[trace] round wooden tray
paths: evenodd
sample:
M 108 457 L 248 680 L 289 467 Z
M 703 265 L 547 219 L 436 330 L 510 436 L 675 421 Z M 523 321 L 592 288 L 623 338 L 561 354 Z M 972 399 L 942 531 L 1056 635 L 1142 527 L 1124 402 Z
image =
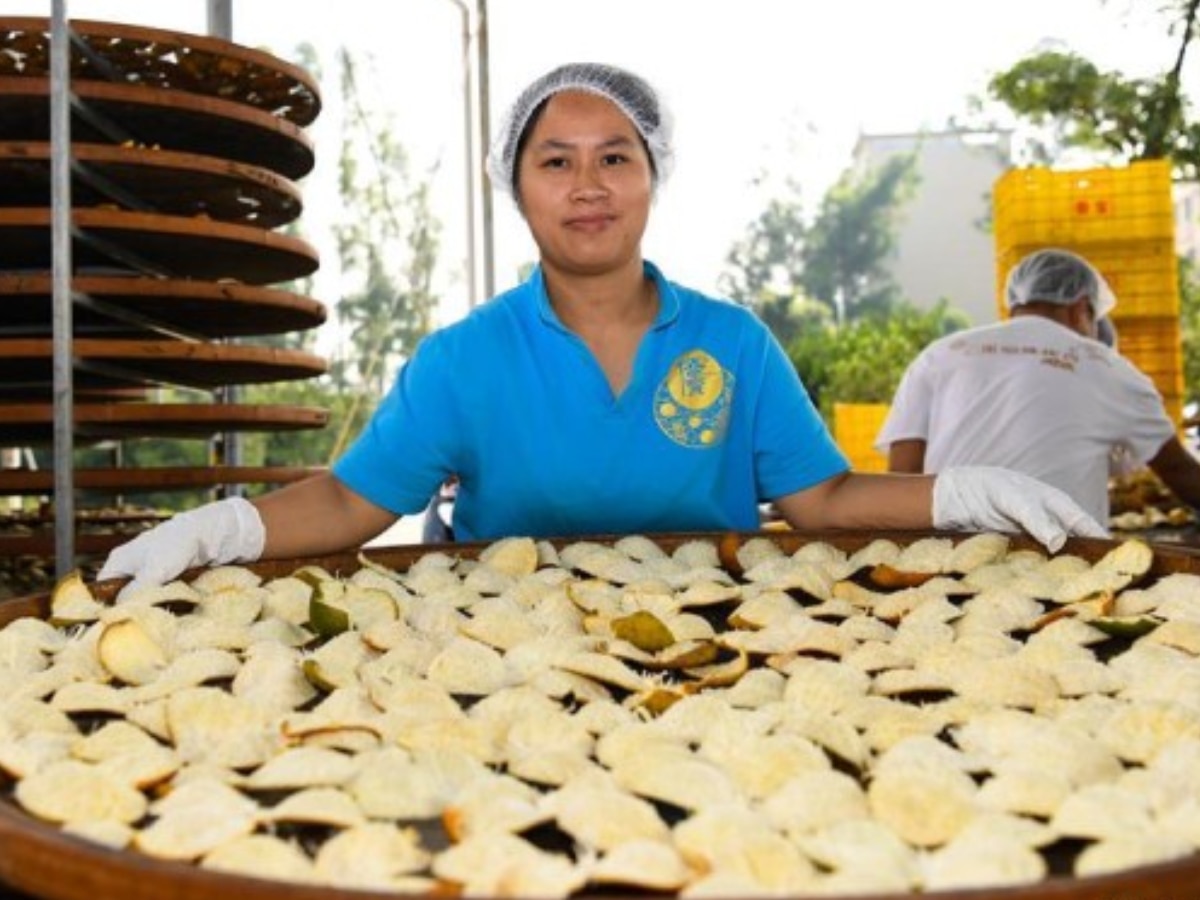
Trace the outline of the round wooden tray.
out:
M 316 355 L 301 351 L 241 344 L 216 344 L 169 340 L 108 340 L 84 338 L 72 341 L 72 356 L 75 362 L 75 384 L 84 389 L 102 389 L 158 383 L 208 389 L 240 384 L 290 381 L 318 377 L 327 371 L 326 360 Z M 44 338 L 0 338 L 0 397 L 18 391 L 28 395 L 31 390 L 39 390 L 50 398 L 53 385 L 53 340 Z
M 208 156 L 148 148 L 76 143 L 72 147 L 72 204 L 74 208 L 104 206 L 183 216 L 206 216 L 214 220 L 275 228 L 295 220 L 302 212 L 301 194 L 294 182 L 259 167 Z M 0 141 L 0 183 L 6 187 L 0 194 L 0 205 L 8 207 L 51 206 L 51 147 L 48 142 Z
M 0 802 L 0 880 L 31 894 L 53 900 L 155 900 L 165 896 L 178 900 L 207 900 L 220 896 L 234 896 L 248 900 L 364 900 L 379 893 L 323 888 L 216 873 L 185 864 L 164 862 L 131 852 L 108 850 L 62 834 L 58 829 L 35 820 L 10 803 Z M 1199 857 L 1086 878 L 1052 878 L 1040 884 L 1013 888 L 950 890 L 921 895 L 940 900 L 1186 900 L 1200 896 L 1200 861 Z M 888 537 L 901 543 L 929 534 L 834 533 L 808 534 L 786 531 L 768 531 L 755 534 L 775 540 L 787 553 L 818 539 L 850 551 L 876 538 Z M 402 571 L 430 550 L 442 550 L 468 557 L 476 555 L 485 544 L 378 547 L 363 552 L 371 559 Z M 311 558 L 260 563 L 249 566 L 267 578 L 289 574 L 302 564 L 315 564 L 345 575 L 361 566 L 356 552 Z M 1152 575 L 1160 576 L 1176 572 L 1200 572 L 1200 555 L 1171 548 L 1157 548 Z M 0 602 L 0 626 L 21 616 L 47 616 L 50 596 L 43 594 Z M 1062 550 L 1095 560 L 1116 545 L 1110 541 L 1074 539 Z M 657 536 L 660 546 L 669 551 L 694 538 L 720 539 L 716 534 L 679 534 Z M 916 894 L 841 895 L 847 900 L 909 900 Z M 123 582 L 111 581 L 98 584 L 93 593 L 104 599 L 112 598 Z M 640 896 L 614 890 L 595 897 Z M 1014 539 L 1014 546 L 1031 546 L 1026 539 Z M 588 540 L 607 541 L 612 537 L 595 535 Z
M 72 223 L 90 239 L 75 237 L 72 252 L 76 272 L 97 269 L 109 275 L 114 269 L 123 273 L 211 280 L 228 279 L 259 285 L 302 278 L 315 272 L 319 265 L 317 250 L 304 240 L 255 227 L 216 222 L 203 218 L 187 218 L 104 209 L 80 209 L 73 212 Z M 52 266 L 51 208 L 0 208 L 0 269 L 46 271 Z
M 177 403 L 116 403 L 100 404 L 82 403 L 74 407 L 74 430 L 76 439 L 84 444 L 106 440 L 141 437 L 209 439 L 225 432 L 285 432 L 323 428 L 329 419 L 327 410 L 315 407 Z M 44 445 L 53 442 L 54 410 L 52 403 L 0 404 L 0 446 Z
M 164 330 L 195 337 L 214 338 L 268 335 L 316 328 L 326 321 L 326 307 L 315 299 L 273 288 L 230 283 L 131 277 L 81 276 L 72 280 L 72 291 L 87 300 L 76 304 L 73 311 L 74 333 L 79 336 L 147 337 Z M 0 274 L 0 335 L 29 336 L 52 336 L 52 278 L 47 272 L 32 275 Z
M 141 145 L 235 160 L 267 169 L 290 179 L 300 179 L 311 171 L 316 161 L 311 140 L 298 125 L 257 109 L 217 98 L 135 84 L 115 84 L 86 81 L 73 85 L 72 91 L 81 106 L 75 106 L 71 121 L 72 142 Z M 50 139 L 50 82 L 46 77 L 0 76 L 0 140 L 46 141 Z
M 232 100 L 260 109 L 304 127 L 312 123 L 320 113 L 321 99 L 317 82 L 304 70 L 267 53 L 213 37 L 120 23 L 71 19 L 71 32 L 104 61 L 103 68 L 75 47 L 71 61 L 72 80 L 127 81 Z M 45 17 L 0 17 L 0 48 L 10 52 L 0 55 L 0 75 L 48 76 L 50 69 L 50 20 Z

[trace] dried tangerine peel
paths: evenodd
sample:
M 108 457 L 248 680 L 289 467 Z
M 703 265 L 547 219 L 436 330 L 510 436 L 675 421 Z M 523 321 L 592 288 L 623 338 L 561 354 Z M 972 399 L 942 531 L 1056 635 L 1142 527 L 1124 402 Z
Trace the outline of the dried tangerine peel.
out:
M 347 575 L 311 566 L 269 581 L 231 565 L 112 606 L 96 601 L 86 584 L 67 582 L 58 601 L 65 629 L 31 620 L 0 629 L 0 660 L 21 686 L 0 704 L 0 764 L 35 807 L 70 831 L 111 846 L 226 871 L 240 871 L 260 851 L 265 874 L 283 881 L 396 891 L 519 891 L 551 897 L 612 885 L 692 896 L 715 892 L 899 892 L 1028 884 L 1047 878 L 1043 851 L 1057 839 L 1081 842 L 1076 872 L 1103 871 L 1193 852 L 1200 822 L 1177 798 L 1196 778 L 1200 724 L 1182 698 L 1199 686 L 1194 602 L 1200 575 L 1154 575 L 1149 545 L 1117 544 L 1098 560 L 1013 549 L 1005 535 L 975 535 L 958 540 L 872 541 L 853 553 L 813 540 L 786 554 L 775 538 L 684 539 L 671 548 L 643 536 L 563 544 L 517 538 L 494 542 L 474 558 L 434 550 L 400 572 L 365 558 Z M 53 789 L 45 771 L 90 781 L 91 808 Z M 426 848 L 411 822 L 442 822 L 455 847 Z M 272 828 L 316 827 L 329 831 L 301 847 L 268 834 Z M 526 838 L 550 829 L 569 836 L 579 856 Z M 313 596 L 345 620 L 314 628 Z M 869 587 L 872 571 L 921 582 Z M 115 721 L 83 732 L 74 724 L 99 715 Z

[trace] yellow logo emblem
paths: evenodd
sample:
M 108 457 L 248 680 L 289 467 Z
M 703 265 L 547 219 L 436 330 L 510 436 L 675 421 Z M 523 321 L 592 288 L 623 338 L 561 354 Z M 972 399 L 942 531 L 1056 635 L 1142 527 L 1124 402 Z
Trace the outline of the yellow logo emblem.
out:
M 701 350 L 693 350 L 677 358 L 655 393 L 655 420 L 666 435 L 682 446 L 700 448 L 714 446 L 722 441 L 727 430 L 735 379 L 731 373 L 723 369 L 713 357 Z

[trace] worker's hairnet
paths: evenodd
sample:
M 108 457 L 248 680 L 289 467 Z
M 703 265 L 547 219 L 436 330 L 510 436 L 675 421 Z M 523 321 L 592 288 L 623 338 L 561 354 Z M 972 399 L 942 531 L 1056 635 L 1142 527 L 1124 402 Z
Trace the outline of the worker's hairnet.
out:
M 1089 298 L 1095 320 L 1106 316 L 1116 305 L 1115 295 L 1099 271 L 1081 256 L 1063 249 L 1053 248 L 1039 250 L 1027 255 L 1009 271 L 1006 284 L 1006 301 L 1009 309 L 1036 301 L 1065 305 L 1070 305 L 1085 295 Z
M 493 141 L 487 160 L 487 170 L 494 186 L 515 196 L 517 160 L 523 137 L 533 115 L 548 99 L 561 92 L 570 90 L 585 91 L 605 97 L 619 107 L 632 122 L 647 146 L 652 161 L 656 186 L 666 180 L 673 166 L 672 118 L 655 89 L 641 77 L 614 66 L 595 63 L 573 63 L 560 66 L 537 79 L 522 92 L 506 115 Z

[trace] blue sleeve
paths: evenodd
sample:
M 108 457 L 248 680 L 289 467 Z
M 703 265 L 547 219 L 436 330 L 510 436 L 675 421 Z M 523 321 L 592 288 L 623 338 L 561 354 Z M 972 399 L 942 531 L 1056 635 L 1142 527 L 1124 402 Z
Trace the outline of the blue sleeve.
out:
M 394 384 L 361 433 L 333 466 L 332 471 L 346 485 L 370 501 L 401 516 L 421 512 L 442 483 L 454 470 L 449 436 L 455 431 L 448 420 L 455 408 L 450 384 L 444 376 L 446 369 L 439 358 L 442 354 L 441 342 L 436 334 L 424 340 L 400 371 Z
M 763 351 L 763 369 L 754 425 L 756 437 L 756 466 L 760 497 L 774 499 L 815 485 L 849 469 L 849 463 L 812 402 L 794 366 L 776 339 L 767 331 Z

